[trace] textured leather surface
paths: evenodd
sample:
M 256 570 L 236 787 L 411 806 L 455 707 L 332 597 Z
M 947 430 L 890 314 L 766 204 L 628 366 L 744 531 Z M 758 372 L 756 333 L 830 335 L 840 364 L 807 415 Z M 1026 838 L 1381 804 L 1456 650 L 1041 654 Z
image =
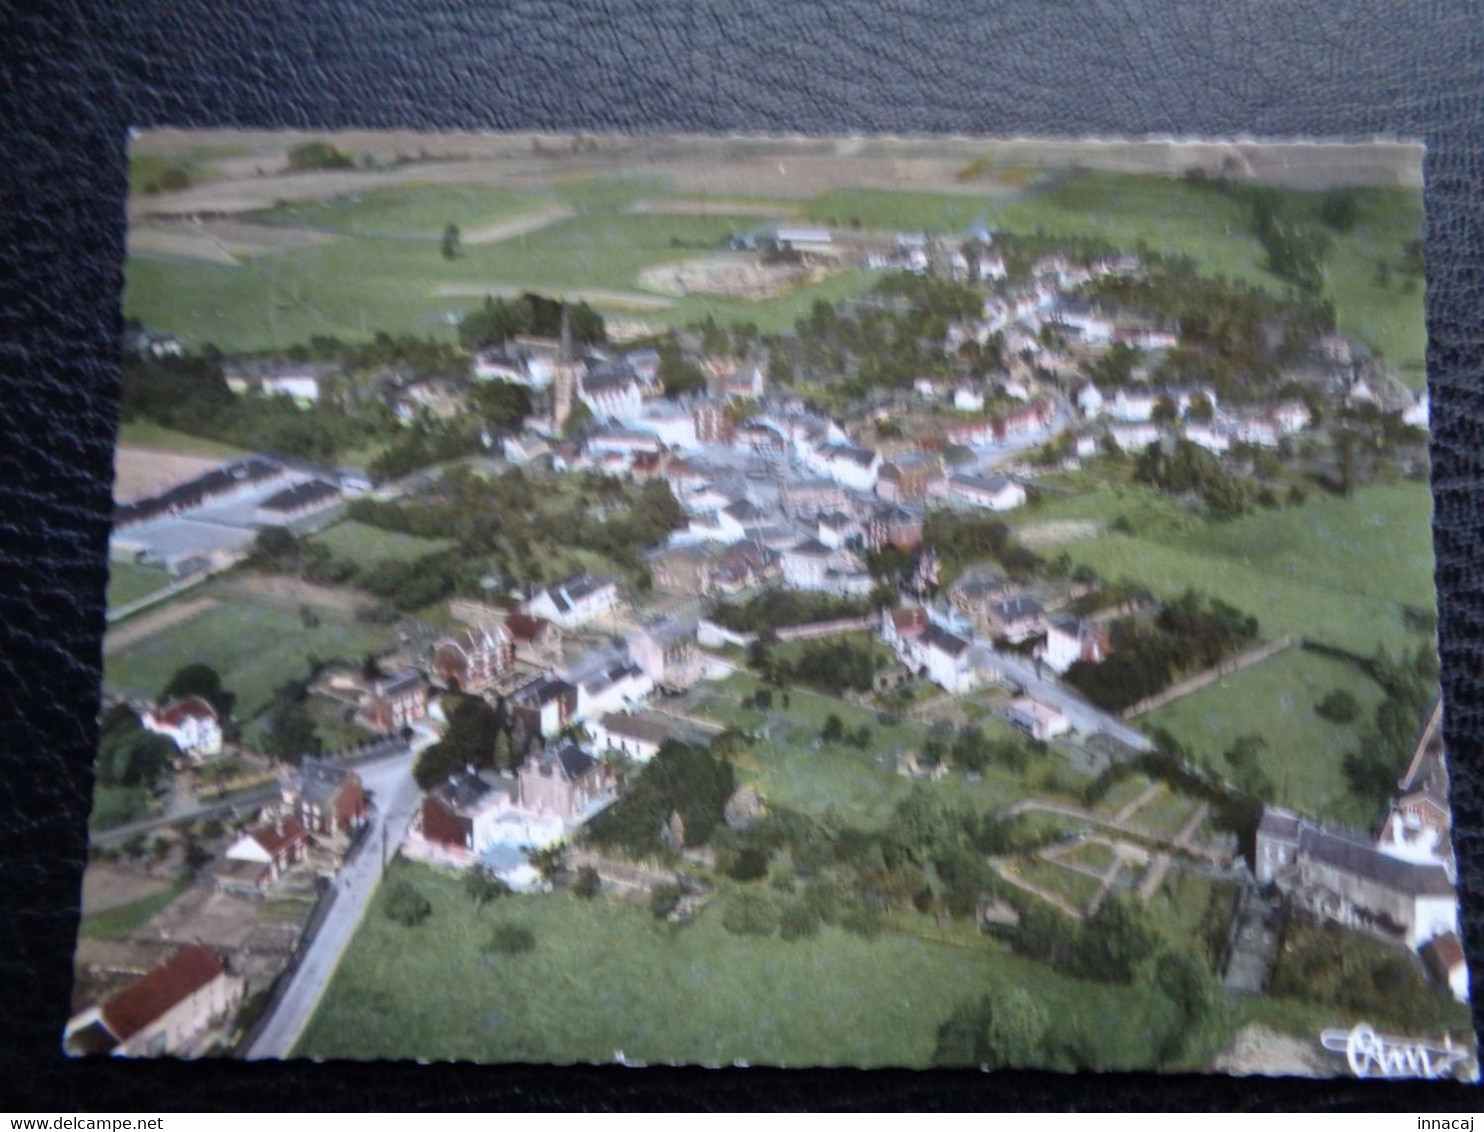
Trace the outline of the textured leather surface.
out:
M 1188 1 L 1175 6 L 1135 0 L 981 6 L 950 0 L 793 5 L 774 0 L 457 3 L 172 0 L 169 4 L 83 0 L 49 5 L 0 2 L 0 125 L 7 145 L 0 186 L 0 699 L 0 1110 L 583 1108 L 1440 1108 L 1478 1105 L 1478 1093 L 1450 1087 L 1152 1077 L 660 1070 L 67 1062 L 54 1051 L 66 1016 L 97 702 L 116 386 L 127 126 L 368 127 L 1105 135 L 1426 138 L 1430 361 L 1434 392 L 1436 515 L 1447 721 L 1470 944 L 1484 945 L 1480 755 L 1484 753 L 1484 571 L 1481 567 L 1481 285 L 1484 281 L 1484 23 L 1472 3 Z

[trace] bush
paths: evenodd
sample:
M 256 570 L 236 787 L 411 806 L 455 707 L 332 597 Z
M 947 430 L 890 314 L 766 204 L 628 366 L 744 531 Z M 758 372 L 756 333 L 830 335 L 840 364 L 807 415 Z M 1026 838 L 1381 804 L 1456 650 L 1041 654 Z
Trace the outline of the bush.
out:
M 528 953 L 535 949 L 536 941 L 533 932 L 523 925 L 504 924 L 495 928 L 486 945 L 486 951 L 495 954 L 513 956 Z
M 724 928 L 735 935 L 770 936 L 779 928 L 779 914 L 771 899 L 764 892 L 756 890 L 746 890 L 734 894 L 728 899 L 722 921 Z
M 1348 723 L 1354 721 L 1360 714 L 1360 705 L 1352 694 L 1342 689 L 1336 689 L 1324 697 L 1315 707 L 1316 713 L 1328 721 L 1338 723 Z
M 650 910 L 657 919 L 665 919 L 677 908 L 681 899 L 684 894 L 684 890 L 681 886 L 673 884 L 665 884 L 656 887 L 652 892 L 650 899 Z
M 816 912 L 805 903 L 790 903 L 782 912 L 780 918 L 780 934 L 784 940 L 791 941 L 816 935 L 822 922 Z
M 583 866 L 578 872 L 572 884 L 572 890 L 575 895 L 585 899 L 593 899 L 601 890 L 602 884 L 601 879 L 596 869 L 591 866 Z
M 755 846 L 749 846 L 741 849 L 727 874 L 737 880 L 745 882 L 761 879 L 767 875 L 769 860 L 767 852 Z
M 405 880 L 399 880 L 393 886 L 384 905 L 384 911 L 388 918 L 407 927 L 412 927 L 422 923 L 431 913 L 431 904 L 421 892 Z

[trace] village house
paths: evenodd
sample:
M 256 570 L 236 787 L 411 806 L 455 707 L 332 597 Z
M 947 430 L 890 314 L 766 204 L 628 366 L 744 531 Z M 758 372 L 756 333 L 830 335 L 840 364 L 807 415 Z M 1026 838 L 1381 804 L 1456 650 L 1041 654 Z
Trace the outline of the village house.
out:
M 140 723 L 145 729 L 168 738 L 187 759 L 196 762 L 222 753 L 223 733 L 218 714 L 208 701 L 199 696 L 189 696 L 167 701 L 143 712 L 140 717 Z
M 981 567 L 963 575 L 950 586 L 948 595 L 951 605 L 957 610 L 975 620 L 986 618 L 991 602 L 1008 595 L 1012 589 L 1008 579 L 999 573 L 992 573 Z
M 990 601 L 985 609 L 984 617 L 988 630 L 993 636 L 1003 638 L 1013 643 L 1018 643 L 1047 632 L 1047 626 L 1044 608 L 1039 600 L 1028 594 L 1020 593 Z
M 590 409 L 594 416 L 603 419 L 619 419 L 637 415 L 643 407 L 643 399 L 638 380 L 628 368 L 614 368 L 591 372 L 582 377 L 578 390 L 578 399 Z
M 912 551 L 921 544 L 923 535 L 923 519 L 897 504 L 888 504 L 874 508 L 866 525 L 865 540 L 869 549 L 876 550 L 889 546 L 905 551 Z
M 368 682 L 360 713 L 365 723 L 374 730 L 387 734 L 397 733 L 427 716 L 430 699 L 430 686 L 424 674 L 414 668 L 405 668 L 390 674 L 376 677 Z
M 504 627 L 510 636 L 517 656 L 536 663 L 547 663 L 560 655 L 562 643 L 562 631 L 557 625 L 546 619 L 516 611 L 511 613 L 503 620 Z
M 509 697 L 515 719 L 522 724 L 528 734 L 551 738 L 573 721 L 577 714 L 579 693 L 576 687 L 547 671 L 537 676 L 512 692 Z
M 857 445 L 845 443 L 833 443 L 805 450 L 802 459 L 810 468 L 847 488 L 868 492 L 873 490 L 881 461 L 877 453 Z
M 264 822 L 248 830 L 230 845 L 225 852 L 226 863 L 239 862 L 246 867 L 239 869 L 218 869 L 219 879 L 246 882 L 261 890 L 279 879 L 286 871 L 305 857 L 309 843 L 309 835 L 298 817 L 288 816 Z
M 1183 426 L 1184 439 L 1210 452 L 1217 454 L 1229 452 L 1235 431 L 1226 423 L 1204 423 L 1188 421 Z
M 698 400 L 692 406 L 690 412 L 692 428 L 696 442 L 702 445 L 732 444 L 737 432 L 736 412 L 731 405 L 708 400 Z
M 982 507 L 994 511 L 1009 510 L 1024 504 L 1027 497 L 1026 488 L 1003 476 L 982 476 L 966 474 L 960 474 L 949 477 L 948 488 L 951 497 L 977 507 Z
M 882 637 L 884 642 L 895 651 L 903 662 L 914 668 L 918 665 L 913 648 L 930 623 L 926 611 L 921 606 L 904 606 L 882 610 Z
M 663 549 L 649 558 L 647 564 L 649 569 L 652 589 L 660 592 L 695 597 L 707 595 L 711 586 L 711 567 L 715 556 L 712 550 L 700 545 L 684 543 Z
M 609 712 L 631 709 L 639 704 L 653 692 L 656 682 L 638 665 L 625 662 L 616 662 L 605 666 L 577 682 L 578 696 L 574 719 L 583 720 Z
M 1458 932 L 1458 914 L 1454 884 L 1442 864 L 1412 862 L 1383 853 L 1359 833 L 1320 825 L 1288 810 L 1266 804 L 1258 826 L 1255 855 L 1255 873 L 1259 883 L 1274 886 L 1289 899 L 1312 914 L 1345 926 L 1374 932 L 1405 943 L 1414 950 L 1435 937 Z
M 719 554 L 713 565 L 711 579 L 711 592 L 731 596 L 759 583 L 774 580 L 780 576 L 780 554 L 758 539 L 739 540 Z
M 596 457 L 617 456 L 627 463 L 640 453 L 657 454 L 665 448 L 655 433 L 645 430 L 616 427 L 608 427 L 595 432 L 586 441 L 586 452 Z
M 878 497 L 889 502 L 902 503 L 921 501 L 927 497 L 933 487 L 942 483 L 944 478 L 941 459 L 935 456 L 907 454 L 883 463 L 878 475 L 875 490 Z
M 319 401 L 333 379 L 341 375 L 342 371 L 338 365 L 327 363 L 240 360 L 226 362 L 223 366 L 223 378 L 229 390 L 239 395 L 288 396 L 302 408 Z
M 1122 422 L 1109 425 L 1108 434 L 1121 451 L 1128 453 L 1140 453 L 1146 450 L 1150 444 L 1158 443 L 1161 434 L 1159 426 L 1147 422 L 1133 423 Z
M 705 671 L 705 659 L 698 649 L 696 625 L 671 616 L 650 620 L 628 636 L 629 657 L 651 680 L 653 686 L 670 691 L 678 691 L 689 687 L 701 679 Z
M 618 603 L 617 581 L 610 577 L 594 577 L 587 574 L 578 574 L 537 591 L 525 605 L 524 613 L 550 621 L 563 629 L 574 629 L 613 609 Z
M 276 481 L 288 482 L 288 474 L 281 465 L 258 457 L 247 457 L 213 469 L 189 480 L 144 499 L 114 506 L 113 527 L 115 533 L 133 526 L 187 513 L 212 503 L 239 498 L 266 487 Z
M 1430 940 L 1421 950 L 1421 955 L 1429 971 L 1438 982 L 1449 990 L 1458 1002 L 1469 1002 L 1470 980 L 1466 958 L 1458 934 L 1449 932 Z
M 798 589 L 845 594 L 867 594 L 873 586 L 871 576 L 865 573 L 860 559 L 847 549 L 830 549 L 814 538 L 807 538 L 783 551 L 781 559 L 782 577 L 785 584 Z
M 1105 406 L 1105 400 L 1098 387 L 1089 381 L 1076 392 L 1076 403 L 1079 413 L 1086 418 L 1096 417 L 1102 414 Z
M 864 540 L 865 533 L 861 521 L 852 515 L 837 510 L 816 515 L 800 524 L 807 530 L 812 531 L 817 539 L 825 546 L 831 549 L 839 549 L 843 547 L 858 547 Z
M 532 384 L 527 368 L 523 362 L 496 349 L 487 349 L 476 352 L 473 358 L 470 375 L 477 380 L 495 380 L 524 385 Z
M 283 808 L 296 819 L 309 835 L 350 834 L 364 822 L 368 806 L 360 776 L 352 769 L 306 756 L 297 768 L 287 771 L 280 779 L 280 795 Z
M 987 650 L 976 650 L 970 641 L 946 630 L 935 624 L 929 624 L 917 638 L 909 653 L 928 678 L 949 693 L 959 693 L 967 691 L 984 681 L 988 675 L 983 655 Z
M 1046 665 L 1059 674 L 1065 673 L 1074 663 L 1098 664 L 1102 662 L 1110 653 L 1108 632 L 1104 626 L 1093 624 L 1071 616 L 1055 616 L 1048 621 L 1045 642 L 1037 648 L 1036 654 Z
M 538 816 L 555 818 L 567 823 L 583 821 L 613 798 L 614 778 L 611 770 L 575 743 L 566 741 L 549 745 L 527 758 L 517 771 L 517 807 Z
M 657 754 L 661 746 L 676 734 L 675 723 L 667 717 L 654 712 L 634 712 L 630 713 L 609 713 L 587 724 L 595 750 L 616 752 L 639 763 L 647 762 Z
M 473 853 L 475 849 L 474 821 L 477 815 L 491 806 L 510 801 L 513 783 L 509 792 L 502 791 L 494 776 L 467 768 L 432 787 L 424 795 L 417 818 L 417 830 L 425 840 L 444 849 Z
M 82 1011 L 66 1024 L 63 1047 L 74 1056 L 107 1054 L 124 1057 L 192 1056 L 204 1052 L 205 1039 L 223 1030 L 242 1001 L 245 989 L 242 979 L 230 974 L 216 954 L 198 942 L 184 947 L 147 974 L 97 1006 Z
M 515 644 L 506 627 L 498 622 L 484 622 L 440 639 L 433 647 L 433 666 L 437 679 L 444 687 L 461 692 L 478 692 L 494 684 L 514 665 Z
M 983 412 L 985 405 L 985 397 L 982 383 L 960 382 L 955 387 L 953 398 L 953 406 L 956 410 L 968 412 Z
M 803 516 L 841 509 L 846 505 L 846 498 L 843 490 L 839 484 L 830 479 L 808 479 L 792 481 L 779 481 L 778 488 L 780 505 L 785 514 L 792 516 Z
M 1004 708 L 1005 719 L 1013 726 L 1039 741 L 1045 742 L 1071 731 L 1071 722 L 1067 715 L 1053 705 L 1029 696 L 1020 696 L 1010 701 Z

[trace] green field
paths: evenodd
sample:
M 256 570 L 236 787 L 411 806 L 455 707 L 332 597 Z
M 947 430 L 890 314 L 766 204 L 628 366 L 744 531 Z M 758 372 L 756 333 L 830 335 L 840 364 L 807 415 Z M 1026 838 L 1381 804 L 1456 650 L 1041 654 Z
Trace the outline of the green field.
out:
M 245 455 L 247 451 L 214 441 L 194 436 L 161 426 L 149 421 L 140 420 L 122 422 L 119 428 L 117 444 L 159 448 L 205 456 L 212 456 L 230 459 Z
M 1423 638 L 1403 625 L 1403 605 L 1429 611 L 1435 607 L 1431 537 L 1431 497 L 1427 484 L 1411 482 L 1365 488 L 1349 499 L 1325 497 L 1277 511 L 1262 511 L 1225 523 L 1185 523 L 1128 536 L 1111 532 L 1065 547 L 1073 562 L 1090 566 L 1107 580 L 1126 579 L 1145 585 L 1161 597 L 1173 597 L 1191 587 L 1217 597 L 1256 617 L 1266 639 L 1297 633 L 1370 655 L 1379 644 L 1392 651 L 1414 648 Z M 1106 494 L 1108 518 L 1121 514 L 1119 499 Z
M 440 241 L 448 223 L 467 229 L 506 220 L 534 208 L 531 196 L 489 187 L 424 185 L 382 190 L 324 200 L 287 204 L 256 214 L 255 219 L 269 223 L 309 228 L 342 235 L 384 235 Z
M 1342 770 L 1342 757 L 1357 748 L 1360 735 L 1370 727 L 1382 695 L 1380 688 L 1352 665 L 1295 647 L 1147 715 L 1145 722 L 1165 728 L 1201 762 L 1223 772 L 1230 772 L 1221 755 L 1241 734 L 1259 734 L 1268 744 L 1257 761 L 1274 785 L 1275 801 L 1323 819 L 1365 826 L 1375 819 L 1375 814 L 1353 798 Z M 1349 691 L 1361 703 L 1361 715 L 1351 724 L 1335 724 L 1315 714 L 1314 705 L 1335 688 Z
M 454 544 L 453 540 L 421 538 L 349 520 L 337 524 L 312 536 L 310 542 L 327 548 L 335 558 L 366 565 L 384 561 L 410 562 L 431 553 L 451 548 Z
M 319 610 L 320 625 L 307 629 L 297 613 L 216 593 L 218 604 L 186 622 L 167 629 L 104 658 L 104 686 L 108 691 L 145 697 L 156 697 L 180 666 L 198 662 L 212 666 L 221 676 L 224 686 L 237 696 L 234 714 L 239 721 L 247 721 L 268 704 L 275 689 L 287 681 L 307 676 L 310 656 L 325 660 L 340 658 L 357 662 L 367 653 L 384 649 L 394 637 L 394 629 L 359 622 L 329 610 Z
M 455 878 L 415 865 L 396 865 L 391 876 L 410 878 L 433 904 L 432 917 L 412 930 L 393 923 L 380 910 L 389 886 L 383 885 L 295 1052 L 298 1056 L 570 1063 L 611 1060 L 619 1050 L 629 1061 L 655 1063 L 924 1066 L 932 1055 L 937 1025 L 961 1000 L 1024 986 L 1047 1011 L 1054 1031 L 1087 1035 L 1113 1069 L 1151 1065 L 1160 1032 L 1170 1024 L 1168 1003 L 1145 988 L 1083 983 L 1006 953 L 987 940 L 968 948 L 890 933 L 871 941 L 827 927 L 815 939 L 792 942 L 730 935 L 713 907 L 685 928 L 658 922 L 642 907 L 556 896 L 507 898 L 478 911 Z M 525 924 L 536 934 L 536 951 L 514 958 L 486 955 L 481 947 L 497 923 Z
M 162 568 L 121 561 L 111 561 L 109 567 L 109 579 L 107 591 L 107 608 L 114 609 L 137 600 L 161 589 L 171 581 L 169 573 Z
M 893 807 L 920 784 L 895 772 L 895 753 L 919 749 L 930 733 L 925 725 L 908 721 L 891 727 L 879 724 L 876 712 L 795 686 L 789 688 L 790 705 L 784 709 L 780 692 L 773 690 L 773 706 L 767 711 L 740 707 L 731 697 L 748 696 L 762 684 L 752 675 L 736 674 L 710 690 L 705 686 L 693 695 L 691 713 L 758 735 L 760 739 L 735 759 L 740 777 L 755 782 L 772 803 L 816 815 L 833 811 L 864 825 L 879 826 L 887 820 Z M 1056 793 L 1040 787 L 1048 768 L 1065 769 L 1064 761 L 1053 754 L 1042 764 L 1033 762 L 1023 775 L 992 766 L 973 784 L 959 773 L 924 786 L 968 801 L 980 808 L 993 811 L 1027 796 Z M 849 733 L 864 725 L 871 729 L 871 744 L 863 751 L 842 743 L 814 745 L 830 713 L 838 715 Z M 981 728 L 991 740 L 1014 740 L 1020 735 L 998 720 L 986 720 Z
M 167 888 L 130 904 L 82 916 L 78 932 L 82 938 L 97 939 L 116 939 L 125 938 L 171 904 L 191 883 L 191 876 L 186 874 L 176 878 Z

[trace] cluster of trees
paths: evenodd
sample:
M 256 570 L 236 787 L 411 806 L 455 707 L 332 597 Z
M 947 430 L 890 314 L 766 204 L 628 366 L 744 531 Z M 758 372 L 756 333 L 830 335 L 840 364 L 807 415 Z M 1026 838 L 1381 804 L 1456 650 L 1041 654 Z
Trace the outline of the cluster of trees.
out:
M 177 748 L 167 737 L 144 729 L 134 711 L 126 705 L 121 704 L 108 709 L 102 717 L 96 768 L 97 783 L 103 787 L 152 788 L 161 774 L 168 770 L 177 754 Z
M 1178 677 L 1213 665 L 1257 639 L 1258 621 L 1218 599 L 1208 598 L 1191 590 L 1164 607 L 1153 619 L 1121 619 L 1111 626 L 1112 654 L 1100 663 L 1076 662 L 1064 674 L 1065 681 L 1103 709 L 1117 712 L 1162 690 Z
M 946 724 L 935 725 L 920 751 L 919 761 L 930 768 L 947 762 L 968 773 L 981 773 L 993 766 L 1000 766 L 1017 773 L 1023 771 L 1029 764 L 1033 752 L 1044 752 L 1045 745 L 1036 741 L 1024 742 L 1016 740 L 991 739 L 977 726 L 969 724 L 955 732 Z
M 606 341 L 606 328 L 603 318 L 585 302 L 567 303 L 526 291 L 513 300 L 487 296 L 483 305 L 463 318 L 458 325 L 459 342 L 467 349 L 479 349 L 500 345 L 519 334 L 557 339 L 560 335 L 563 309 L 567 310 L 571 334 L 575 345 L 592 346 Z
M 863 617 L 872 612 L 871 603 L 858 599 L 815 592 L 773 587 L 742 602 L 717 602 L 708 612 L 709 619 L 735 632 L 765 632 L 802 624 Z
M 1193 952 L 1167 947 L 1135 906 L 1116 895 L 1105 901 L 1096 914 L 1079 927 L 1060 914 L 1038 906 L 1025 908 L 1014 945 L 1016 950 L 1079 978 L 1123 984 L 1137 980 L 1155 990 L 1145 1007 L 1150 1033 L 1157 1034 L 1156 1057 L 1163 1066 L 1201 1049 L 1225 1012 L 1225 996 L 1207 961 Z M 1046 1068 L 1065 1070 L 1100 1070 L 1121 1063 L 1121 1051 L 1110 1049 L 1094 1022 L 1075 1015 L 1057 1018 L 1055 1028 L 1047 1008 L 1023 988 L 1002 987 L 981 998 L 963 1003 L 940 1025 L 933 1063 L 941 1067 Z
M 1394 791 L 1397 775 L 1408 762 L 1428 708 L 1438 692 L 1439 667 L 1436 653 L 1429 641 L 1409 653 L 1394 658 L 1381 649 L 1371 658 L 1354 658 L 1366 673 L 1381 686 L 1386 696 L 1376 709 L 1372 724 L 1362 736 L 1358 748 L 1344 757 L 1343 769 L 1353 792 L 1377 808 L 1384 806 Z
M 1199 494 L 1213 515 L 1222 518 L 1234 517 L 1251 511 L 1258 501 L 1259 490 L 1251 479 L 1228 471 L 1217 456 L 1190 441 L 1180 439 L 1169 453 L 1157 442 L 1149 445 L 1137 458 L 1134 479 L 1175 495 Z
M 441 599 L 463 583 L 474 584 L 471 568 L 456 551 L 438 551 L 410 561 L 387 559 L 363 563 L 335 557 L 327 546 L 294 535 L 286 529 L 268 527 L 260 531 L 254 543 L 252 562 L 257 568 L 284 573 L 292 573 L 317 584 L 355 586 L 388 602 L 387 619 L 396 618 L 394 610 L 415 611 Z
M 503 700 L 493 706 L 479 696 L 444 693 L 444 707 L 449 723 L 440 741 L 425 749 L 419 757 L 412 774 L 422 789 L 427 790 L 469 767 L 479 770 L 496 766 L 500 738 L 506 738 L 507 756 L 504 766 L 513 771 L 524 756 L 523 746 L 517 738 L 514 723 Z
M 1285 363 L 1299 356 L 1316 337 L 1335 329 L 1335 312 L 1331 301 L 1308 296 L 1279 299 L 1246 282 L 1199 275 L 1194 263 L 1177 257 L 1151 257 L 1143 276 L 1104 277 L 1086 285 L 1087 294 L 1110 308 L 1136 310 L 1180 324 L 1181 346 L 1170 351 L 1155 377 L 1164 381 L 1198 380 L 1210 383 L 1222 399 L 1253 399 L 1269 389 Z M 1087 373 L 1097 383 L 1120 387 L 1130 383 L 1136 354 L 1116 347 Z
M 1298 288 L 1304 294 L 1319 295 L 1324 284 L 1324 263 L 1332 245 L 1331 239 L 1321 228 L 1281 215 L 1280 199 L 1274 190 L 1252 188 L 1252 231 L 1267 253 L 1266 268 L 1275 275 Z M 1347 220 L 1353 226 L 1355 210 L 1353 200 L 1347 210 L 1343 201 L 1337 200 L 1332 204 L 1327 200 L 1325 206 L 1336 229 Z
M 875 674 L 889 662 L 872 640 L 846 636 L 805 642 L 792 660 L 779 656 L 766 638 L 761 638 L 749 650 L 748 664 L 759 672 L 765 680 L 780 688 L 792 683 L 799 683 L 837 697 L 847 691 L 863 692 L 872 689 Z
M 347 169 L 354 167 L 354 159 L 331 144 L 321 141 L 312 141 L 291 148 L 287 155 L 289 170 L 297 171 Z
M 1294 920 L 1286 926 L 1269 986 L 1269 994 L 1335 1008 L 1407 1032 L 1431 1032 L 1455 1006 L 1438 988 L 1431 986 L 1416 964 L 1390 946 L 1329 924 L 1318 929 Z
M 657 374 L 665 396 L 673 400 L 691 393 L 703 392 L 707 387 L 707 379 L 704 371 L 698 363 L 685 357 L 678 338 L 673 332 L 660 338 L 657 345 L 659 356 Z
M 308 686 L 318 674 L 321 664 L 311 660 L 311 670 L 307 679 L 289 680 L 278 686 L 264 712 L 264 720 L 261 730 L 261 745 L 265 752 L 280 760 L 296 762 L 306 755 L 319 754 L 324 746 L 307 708 Z
M 724 821 L 724 809 L 736 786 L 732 764 L 724 753 L 670 741 L 646 764 L 621 799 L 589 822 L 584 836 L 594 844 L 643 859 L 664 858 L 678 848 L 676 835 L 686 847 L 706 845 Z
M 1005 523 L 985 515 L 938 509 L 928 512 L 924 521 L 923 542 L 935 550 L 941 562 L 940 576 L 945 583 L 958 575 L 968 565 L 988 559 L 996 561 L 1012 579 L 1031 580 L 1043 571 L 1045 564 L 1042 558 L 1019 543 Z

